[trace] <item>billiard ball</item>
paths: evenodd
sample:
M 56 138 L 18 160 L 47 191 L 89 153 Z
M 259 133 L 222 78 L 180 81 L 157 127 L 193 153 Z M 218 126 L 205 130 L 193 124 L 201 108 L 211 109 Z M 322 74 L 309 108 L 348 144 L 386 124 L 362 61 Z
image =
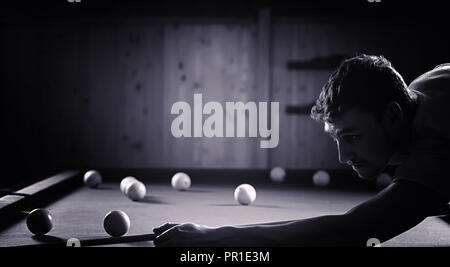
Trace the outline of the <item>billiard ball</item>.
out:
M 382 173 L 377 177 L 376 182 L 376 186 L 381 189 L 386 187 L 392 182 L 393 178 L 387 173 Z
M 189 176 L 185 173 L 181 172 L 178 172 L 172 177 L 171 184 L 174 189 L 181 190 L 187 190 L 191 185 L 191 180 Z
M 320 170 L 316 172 L 315 172 L 313 176 L 313 182 L 315 186 L 319 186 L 321 187 L 328 186 L 328 185 L 330 181 L 330 176 L 326 171 Z
M 242 184 L 237 187 L 236 188 L 234 192 L 234 198 L 239 204 L 244 205 L 249 205 L 255 201 L 256 197 L 256 191 L 254 187 L 252 185 L 248 184 Z
M 51 215 L 48 210 L 44 209 L 34 209 L 27 215 L 26 219 L 26 223 L 27 227 L 30 231 L 32 233 L 37 236 L 44 235 L 48 233 L 53 227 L 53 220 Z
M 286 175 L 286 171 L 281 167 L 277 166 L 277 167 L 272 168 L 270 172 L 270 177 L 273 182 L 275 182 L 279 183 L 284 181 Z
M 89 187 L 94 188 L 101 184 L 102 182 L 102 178 L 99 172 L 95 170 L 90 170 L 85 173 L 83 181 Z
M 125 190 L 129 183 L 136 181 L 138 181 L 135 177 L 129 176 L 121 180 L 120 187 L 120 191 L 125 194 Z
M 143 199 L 145 197 L 146 193 L 146 188 L 144 184 L 142 182 L 138 181 L 132 181 L 134 182 L 130 182 L 125 189 L 125 195 L 130 199 L 134 201 L 138 201 Z
M 105 215 L 104 220 L 104 228 L 106 232 L 110 235 L 114 237 L 117 237 L 125 235 L 129 230 L 130 226 L 130 220 L 128 216 L 125 212 L 118 210 L 113 210 L 115 211 L 111 211 Z

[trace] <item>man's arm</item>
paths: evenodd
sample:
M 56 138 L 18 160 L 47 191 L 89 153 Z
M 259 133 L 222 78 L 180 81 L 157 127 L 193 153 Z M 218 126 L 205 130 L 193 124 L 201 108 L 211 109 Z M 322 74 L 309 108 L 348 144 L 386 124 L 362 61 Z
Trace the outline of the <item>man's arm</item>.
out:
M 438 197 L 436 193 L 421 185 L 406 181 L 396 181 L 369 200 L 355 207 L 343 215 L 333 215 L 293 221 L 281 222 L 273 224 L 263 224 L 247 226 L 227 226 L 216 228 L 210 228 L 193 224 L 183 224 L 175 226 L 169 224 L 156 229 L 158 236 L 155 241 L 156 246 L 365 246 L 368 238 L 376 238 L 383 242 L 412 228 L 428 216 L 434 215 L 446 205 L 446 201 Z
M 415 183 L 406 181 L 396 181 L 369 200 L 359 205 L 342 215 L 325 216 L 296 221 L 278 226 L 258 226 L 248 229 L 251 235 L 262 237 L 260 245 L 293 246 L 364 246 L 369 238 L 376 238 L 383 242 L 404 232 L 415 226 L 428 216 L 435 215 L 446 205 L 446 201 L 437 196 L 435 192 L 425 187 Z

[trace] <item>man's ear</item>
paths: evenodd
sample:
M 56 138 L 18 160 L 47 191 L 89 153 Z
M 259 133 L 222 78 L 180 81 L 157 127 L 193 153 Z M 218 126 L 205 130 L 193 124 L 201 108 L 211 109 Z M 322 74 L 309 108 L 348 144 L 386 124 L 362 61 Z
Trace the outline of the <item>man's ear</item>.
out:
M 394 101 L 390 101 L 386 107 L 385 112 L 383 117 L 383 121 L 389 129 L 398 130 L 400 129 L 403 123 L 405 115 L 403 110 L 400 105 L 396 102 Z

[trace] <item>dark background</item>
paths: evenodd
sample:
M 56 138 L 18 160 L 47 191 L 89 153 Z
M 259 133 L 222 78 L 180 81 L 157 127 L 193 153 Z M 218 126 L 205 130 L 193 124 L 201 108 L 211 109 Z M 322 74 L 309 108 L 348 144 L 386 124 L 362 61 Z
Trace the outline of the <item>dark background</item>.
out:
M 1 186 L 41 177 L 66 168 L 175 168 L 264 169 L 279 165 L 289 169 L 340 169 L 334 144 L 322 131 L 322 125 L 311 120 L 307 114 L 289 114 L 284 111 L 289 106 L 307 107 L 314 101 L 335 65 L 337 59 L 361 53 L 383 55 L 390 60 L 409 84 L 417 76 L 438 64 L 450 61 L 450 45 L 444 5 L 433 1 L 420 2 L 404 1 L 373 3 L 362 1 L 105 1 L 81 0 L 80 4 L 61 1 L 19 1 L 2 3 L 1 54 L 1 117 L 2 163 Z M 181 100 L 193 103 L 193 93 L 203 93 L 203 103 L 210 101 L 280 101 L 280 143 L 276 149 L 259 149 L 260 138 L 173 138 L 169 127 L 174 117 L 170 113 L 171 104 Z

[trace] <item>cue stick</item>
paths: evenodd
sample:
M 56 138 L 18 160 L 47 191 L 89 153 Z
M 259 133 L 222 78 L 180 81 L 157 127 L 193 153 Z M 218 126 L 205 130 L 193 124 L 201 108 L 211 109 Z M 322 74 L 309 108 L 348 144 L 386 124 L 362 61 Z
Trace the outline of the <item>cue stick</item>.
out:
M 111 237 L 92 239 L 80 239 L 80 246 L 83 247 L 96 246 L 112 244 L 116 244 L 137 242 L 148 241 L 152 241 L 156 238 L 157 234 L 144 234 L 140 235 L 135 235 L 116 237 Z M 35 244 L 25 245 L 20 245 L 16 247 L 66 247 L 68 240 L 64 240 L 53 242 L 47 242 Z M 268 225 L 280 223 L 288 223 L 293 221 L 283 221 L 279 222 L 272 222 L 265 224 Z M 247 225 L 239 225 L 244 227 L 249 226 L 256 225 L 254 224 Z M 27 213 L 25 210 L 23 213 Z
M 134 235 L 118 237 L 97 238 L 95 239 L 79 239 L 81 247 L 90 246 L 95 246 L 113 244 L 129 243 L 134 242 L 148 241 L 152 241 L 156 238 L 156 234 L 144 234 L 140 235 Z M 43 243 L 27 245 L 19 246 L 17 247 L 63 247 L 67 246 L 67 240 L 62 240 L 62 241 Z
M 104 238 L 94 239 L 80 240 L 81 246 L 93 246 L 110 244 L 127 243 L 135 242 L 148 241 L 153 241 L 157 235 L 153 234 L 144 234 L 142 235 L 135 235 L 119 237 L 114 237 Z

